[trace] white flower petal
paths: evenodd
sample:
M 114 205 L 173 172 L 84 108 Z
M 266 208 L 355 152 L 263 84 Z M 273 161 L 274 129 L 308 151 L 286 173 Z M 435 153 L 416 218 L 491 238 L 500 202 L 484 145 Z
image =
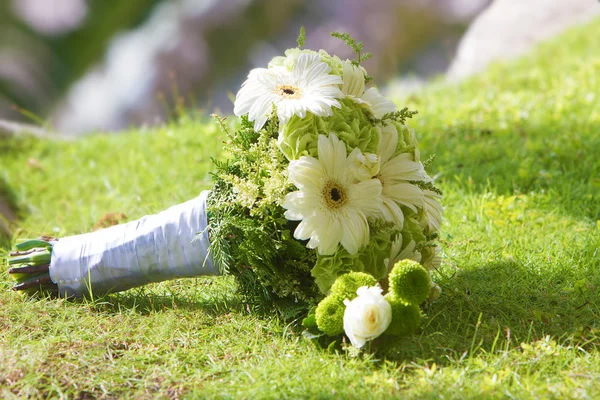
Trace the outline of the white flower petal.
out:
M 318 231 L 320 242 L 318 246 L 320 255 L 329 255 L 334 254 L 338 247 L 338 245 L 343 238 L 347 227 L 347 221 L 344 221 L 344 226 L 342 226 L 342 222 L 339 218 L 329 217 L 327 221 L 320 220 L 321 225 Z
M 344 229 L 340 244 L 352 255 L 356 254 L 361 247 L 366 245 L 369 241 L 369 229 L 367 220 L 364 214 L 354 213 L 348 213 L 347 211 L 344 221 Z
M 312 191 L 318 190 L 322 185 L 323 176 L 326 174 L 322 164 L 316 159 L 312 157 L 303 156 L 298 160 L 291 161 L 288 170 L 288 176 L 290 181 L 300 189 L 306 189 Z
M 306 240 L 310 238 L 315 232 L 319 230 L 320 222 L 314 215 L 312 215 L 302 220 L 294 232 L 294 238 L 301 240 Z
M 396 105 L 391 101 L 382 96 L 376 88 L 373 87 L 365 91 L 365 92 L 361 97 L 362 100 L 369 105 L 373 113 L 376 118 L 380 118 L 387 113 L 396 111 L 397 109 Z
M 370 179 L 355 184 L 350 187 L 350 197 L 353 199 L 352 206 L 363 211 L 368 216 L 375 215 L 381 211 L 382 204 L 382 200 L 381 196 L 382 192 L 382 187 L 381 182 L 377 179 Z
M 435 231 L 439 231 L 441 224 L 444 210 L 440 202 L 442 196 L 434 192 L 425 189 L 424 194 L 424 210 L 427 217 L 429 228 Z
M 398 229 L 402 229 L 404 221 L 404 215 L 401 209 L 397 203 L 393 200 L 388 198 L 384 198 L 383 205 L 382 209 L 384 218 L 386 221 L 393 222 L 398 226 Z
M 410 259 L 416 262 L 420 262 L 422 257 L 420 253 L 417 251 L 415 251 L 416 245 L 415 241 L 411 241 L 402 252 L 400 252 L 393 263 L 394 264 L 399 261 L 402 260 L 406 259 Z
M 385 184 L 383 188 L 383 193 L 384 197 L 391 199 L 398 203 L 408 207 L 417 213 L 417 207 L 423 207 L 424 192 L 418 187 L 409 183 L 396 183 L 394 184 Z
M 319 160 L 323 165 L 328 176 L 340 180 L 346 176 L 346 147 L 345 143 L 338 139 L 336 135 L 332 133 L 328 138 L 323 135 L 319 135 L 318 142 L 318 154 Z
M 342 62 L 343 78 L 343 85 L 341 90 L 344 95 L 348 96 L 352 96 L 358 98 L 364 93 L 365 89 L 365 75 L 364 70 L 360 67 L 355 66 L 349 61 Z
M 424 179 L 422 163 L 412 161 L 413 156 L 409 153 L 401 153 L 387 162 L 382 166 L 381 171 L 384 181 L 394 182 L 405 181 L 420 181 Z
M 318 201 L 318 197 L 313 194 L 301 191 L 298 191 L 287 194 L 282 205 L 286 209 L 285 216 L 287 220 L 301 220 L 305 217 L 312 215 L 315 211 L 314 204 Z
M 382 164 L 386 163 L 393 155 L 396 150 L 398 142 L 398 133 L 396 127 L 392 124 L 388 124 L 381 129 L 382 136 L 378 148 L 378 150 Z
M 357 181 L 362 181 L 371 179 L 379 173 L 380 166 L 379 157 L 375 154 L 367 153 L 363 154 L 358 148 L 355 148 L 348 157 L 346 169 L 349 170 Z

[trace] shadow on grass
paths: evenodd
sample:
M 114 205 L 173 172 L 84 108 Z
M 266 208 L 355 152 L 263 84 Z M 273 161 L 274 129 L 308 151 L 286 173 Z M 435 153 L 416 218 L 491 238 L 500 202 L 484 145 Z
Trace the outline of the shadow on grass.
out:
M 480 350 L 490 352 L 517 348 L 521 343 L 536 341 L 547 335 L 560 340 L 584 340 L 585 333 L 591 329 L 595 329 L 600 315 L 600 303 L 598 299 L 598 285 L 585 284 L 577 274 L 561 273 L 548 275 L 532 272 L 519 262 L 492 262 L 478 268 L 460 270 L 454 275 L 437 279 L 444 289 L 441 298 L 429 307 L 419 335 L 403 339 L 393 351 L 385 352 L 385 358 L 399 360 L 427 359 L 440 364 L 455 362 L 465 354 L 473 354 Z M 590 270 L 587 282 L 600 282 L 600 270 Z M 594 339 L 593 346 L 600 346 L 600 340 Z
M 156 290 L 154 285 L 131 289 L 124 292 L 107 295 L 92 299 L 79 299 L 74 301 L 91 303 L 95 311 L 110 315 L 125 313 L 135 313 L 141 315 L 147 315 L 168 310 L 182 309 L 188 311 L 200 311 L 208 315 L 215 316 L 231 313 L 246 313 L 244 305 L 235 292 L 235 288 L 218 281 L 223 277 L 211 278 L 189 279 L 185 279 L 161 284 L 161 290 Z

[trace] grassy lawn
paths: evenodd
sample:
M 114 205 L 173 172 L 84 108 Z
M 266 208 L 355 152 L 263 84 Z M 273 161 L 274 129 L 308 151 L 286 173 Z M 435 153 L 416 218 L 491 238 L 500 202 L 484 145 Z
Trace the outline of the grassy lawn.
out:
M 600 22 L 575 29 L 517 62 L 492 66 L 489 70 L 458 85 L 435 84 L 423 93 L 397 102 L 420 111 L 412 122 L 420 140 L 424 160 L 435 152 L 438 183 L 445 193 L 446 218 L 441 232 L 445 261 L 433 278 L 444 290 L 439 300 L 426 309 L 427 317 L 418 333 L 391 348 L 360 355 L 350 352 L 328 353 L 304 339 L 294 324 L 250 314 L 235 293 L 233 280 L 226 277 L 191 279 L 158 284 L 90 301 L 27 299 L 9 290 L 11 283 L 3 265 L 0 274 L 0 397 L 133 398 L 391 398 L 588 398 L 600 395 L 600 138 Z M 46 234 L 65 236 L 89 231 L 107 213 L 123 213 L 129 221 L 193 197 L 210 186 L 211 156 L 220 157 L 221 135 L 209 119 L 187 117 L 166 127 L 117 135 L 94 135 L 72 142 L 55 142 L 24 138 L 0 142 L 0 177 L 12 188 L 23 215 L 14 238 Z M 12 243 L 2 244 L 0 256 L 4 256 Z

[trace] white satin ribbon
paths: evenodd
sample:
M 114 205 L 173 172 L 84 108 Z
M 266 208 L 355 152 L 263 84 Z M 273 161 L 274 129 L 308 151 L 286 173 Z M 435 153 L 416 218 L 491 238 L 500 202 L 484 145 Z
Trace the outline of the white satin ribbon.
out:
M 120 291 L 150 283 L 185 277 L 204 275 L 219 275 L 219 270 L 214 264 L 209 251 L 208 223 L 206 211 L 206 199 L 209 192 L 204 190 L 199 197 L 173 207 L 154 215 L 145 216 L 138 220 L 85 234 L 61 238 L 53 247 L 50 268 L 50 277 L 58 286 L 61 295 L 79 297 L 90 294 L 102 294 Z

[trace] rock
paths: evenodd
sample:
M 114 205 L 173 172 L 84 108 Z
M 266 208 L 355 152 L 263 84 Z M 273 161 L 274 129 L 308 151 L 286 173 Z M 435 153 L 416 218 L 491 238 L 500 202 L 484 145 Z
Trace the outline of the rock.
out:
M 8 120 L 0 119 L 0 139 L 20 135 L 32 135 L 36 137 L 45 138 L 64 138 L 53 132 L 37 126 Z
M 474 21 L 461 41 L 456 55 L 447 72 L 447 80 L 457 80 L 483 70 L 491 61 L 510 59 L 529 51 L 535 44 L 552 37 L 571 26 L 588 21 L 600 14 L 600 6 L 597 1 L 587 0 L 570 0 L 566 1 L 548 0 L 496 0 L 482 13 Z
M 286 48 L 295 46 L 299 28 L 304 24 L 307 34 L 306 48 L 327 50 L 343 58 L 354 58 L 353 51 L 341 41 L 330 36 L 331 31 L 347 32 L 365 43 L 365 48 L 375 56 L 364 65 L 381 85 L 402 70 L 408 70 L 416 75 L 426 77 L 444 72 L 449 64 L 447 54 L 452 54 L 469 23 L 491 0 L 381 0 L 370 2 L 359 0 L 336 1 L 316 0 L 312 2 L 268 0 L 205 0 L 201 1 L 162 1 L 149 12 L 149 17 L 136 28 L 121 34 L 110 43 L 103 62 L 92 68 L 71 86 L 54 111 L 51 119 L 61 133 L 75 135 L 91 131 L 117 131 L 131 125 L 152 125 L 178 117 L 180 107 L 200 107 L 227 114 L 233 109 L 228 92 L 236 93 L 251 67 L 264 67 L 273 56 L 282 54 Z

